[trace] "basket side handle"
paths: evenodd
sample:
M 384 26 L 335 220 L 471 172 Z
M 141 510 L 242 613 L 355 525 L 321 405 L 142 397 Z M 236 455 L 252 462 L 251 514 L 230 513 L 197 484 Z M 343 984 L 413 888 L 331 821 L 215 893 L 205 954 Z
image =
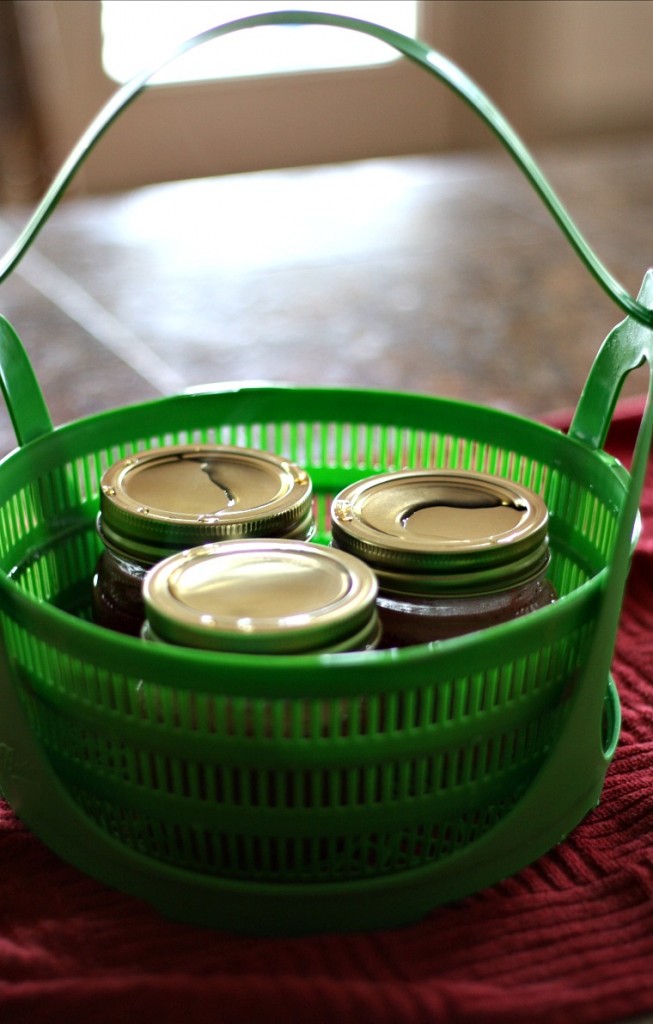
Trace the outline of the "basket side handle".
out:
M 647 328 L 632 318 L 627 318 L 609 333 L 594 361 L 569 431 L 571 437 L 593 449 L 602 449 L 622 385 L 629 372 L 648 362 L 648 395 L 630 461 L 625 499 L 620 509 L 613 549 L 608 570 L 604 597 L 598 617 L 594 643 L 586 670 L 588 677 L 596 679 L 600 687 L 588 688 L 587 701 L 596 701 L 596 716 L 593 720 L 590 706 L 584 708 L 585 721 L 600 720 L 600 689 L 609 667 L 616 640 L 620 614 L 633 551 L 638 535 L 639 508 L 646 478 L 653 435 L 653 329 Z M 639 300 L 653 310 L 653 270 L 648 270 L 639 293 Z M 613 458 L 604 453 L 606 459 Z
M 6 318 L 0 315 L 0 384 L 18 443 L 21 446 L 53 430 L 52 421 L 41 390 L 23 345 L 14 329 Z
M 645 326 L 632 317 L 628 317 L 612 329 L 596 355 L 579 400 L 569 428 L 569 435 L 594 450 L 601 449 L 604 445 L 615 408 L 623 385 L 628 375 L 646 362 L 653 364 L 653 330 Z M 638 295 L 638 303 L 653 310 L 653 268 L 647 271 Z
M 630 559 L 653 439 L 653 328 L 647 328 L 630 316 L 616 326 L 607 336 L 595 358 L 569 429 L 569 436 L 594 450 L 603 449 L 612 417 L 623 384 L 630 371 L 648 363 L 648 390 L 647 399 L 630 461 L 628 487 L 624 503 L 620 510 L 618 526 L 608 576 L 606 599 L 602 609 L 602 622 L 597 636 L 615 636 L 618 623 L 619 612 L 630 564 Z M 639 301 L 653 310 L 653 269 L 648 269 L 639 292 Z
M 440 80 L 465 102 L 498 138 L 541 199 L 586 267 L 604 290 L 621 309 L 643 324 L 653 327 L 653 311 L 634 298 L 609 272 L 590 247 L 521 140 L 500 112 L 474 81 L 449 59 L 422 42 L 375 23 L 347 16 L 297 10 L 252 15 L 211 28 L 183 42 L 154 67 L 144 71 L 128 82 L 114 94 L 80 138 L 17 240 L 0 261 L 0 283 L 4 280 L 23 256 L 59 201 L 71 180 L 96 144 L 117 117 L 147 87 L 158 72 L 186 52 L 213 39 L 246 29 L 276 25 L 323 25 L 360 32 L 387 44 Z

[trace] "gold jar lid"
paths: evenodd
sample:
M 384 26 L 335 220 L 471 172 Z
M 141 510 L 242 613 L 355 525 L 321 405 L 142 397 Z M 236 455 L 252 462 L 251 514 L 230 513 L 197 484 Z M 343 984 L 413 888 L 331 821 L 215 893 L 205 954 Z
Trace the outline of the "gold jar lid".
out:
M 172 551 L 207 542 L 250 536 L 310 536 L 312 522 L 312 485 L 308 474 L 298 466 L 271 453 L 242 447 L 209 445 L 179 445 L 141 452 L 118 461 L 106 470 L 101 480 L 99 531 L 108 546 L 137 558 L 155 561 Z
M 215 650 L 256 653 L 295 653 L 318 650 L 351 649 L 360 638 L 368 638 L 376 628 L 377 579 L 371 569 L 345 552 L 307 542 L 285 539 L 244 539 L 204 545 L 170 556 L 151 569 L 145 577 L 143 592 L 148 628 L 155 637 L 167 642 Z
M 368 562 L 376 571 L 382 587 L 405 592 L 474 592 L 501 589 L 538 575 L 548 564 L 548 511 L 541 497 L 522 485 L 495 476 L 463 470 L 405 470 L 364 479 L 344 489 L 334 499 L 331 512 L 334 544 Z

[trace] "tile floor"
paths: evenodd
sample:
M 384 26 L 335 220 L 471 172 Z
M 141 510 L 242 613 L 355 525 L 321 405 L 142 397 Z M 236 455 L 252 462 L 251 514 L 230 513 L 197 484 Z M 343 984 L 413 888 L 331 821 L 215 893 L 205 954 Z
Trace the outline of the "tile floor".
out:
M 15 326 L 27 349 L 55 423 L 200 383 L 255 378 L 416 391 L 495 405 L 535 417 L 553 408 L 574 406 L 599 341 L 623 315 L 583 267 L 540 200 L 501 150 L 487 155 L 452 155 L 392 159 L 156 185 L 118 196 L 64 200 L 18 267 L 0 287 L 0 310 Z M 629 291 L 636 294 L 644 272 L 653 262 L 653 140 L 642 137 L 574 145 L 536 153 L 537 161 L 598 256 Z M 26 209 L 0 208 L 0 252 L 8 248 L 30 213 Z M 13 447 L 13 434 L 4 409 L 0 414 L 0 450 Z M 643 390 L 639 377 L 628 385 L 629 392 Z

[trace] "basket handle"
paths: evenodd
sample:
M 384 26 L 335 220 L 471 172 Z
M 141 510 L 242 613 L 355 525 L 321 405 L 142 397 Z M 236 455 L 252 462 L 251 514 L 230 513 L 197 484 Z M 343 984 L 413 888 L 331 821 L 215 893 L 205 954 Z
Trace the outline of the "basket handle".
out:
M 647 398 L 630 462 L 628 492 L 622 509 L 609 573 L 607 599 L 602 612 L 604 619 L 599 628 L 609 629 L 612 618 L 612 632 L 616 634 L 619 611 L 629 569 L 633 538 L 633 528 L 637 520 L 653 439 L 653 331 L 629 316 L 614 328 L 607 336 L 593 363 L 569 429 L 569 436 L 594 449 L 601 449 L 604 445 L 614 409 L 624 380 L 632 370 L 647 363 L 649 372 Z M 653 269 L 649 269 L 644 278 L 638 297 L 639 302 L 653 311 Z
M 154 75 L 182 54 L 210 40 L 242 30 L 261 26 L 318 24 L 352 30 L 371 36 L 387 44 L 435 76 L 452 90 L 477 113 L 499 139 L 547 207 L 584 264 L 605 291 L 621 309 L 644 325 L 653 326 L 653 311 L 637 300 L 611 275 L 587 243 L 519 137 L 481 89 L 452 61 L 423 43 L 388 28 L 366 21 L 345 16 L 295 10 L 248 16 L 207 30 L 183 42 L 154 67 L 139 74 L 115 93 L 79 140 L 17 240 L 0 262 L 0 283 L 6 278 L 23 256 L 59 201 L 72 178 L 106 130 L 117 117 L 146 87 Z
M 632 317 L 628 317 L 613 328 L 604 341 L 593 362 L 569 428 L 568 435 L 595 450 L 603 447 L 622 386 L 629 373 L 648 362 L 649 366 L 653 366 L 653 332 Z M 648 269 L 638 295 L 638 303 L 653 310 L 653 269 Z
M 630 461 L 625 499 L 620 511 L 610 563 L 608 568 L 605 593 L 598 617 L 594 643 L 586 670 L 588 677 L 604 680 L 615 644 L 622 604 L 629 571 L 639 512 L 639 506 L 647 472 L 653 434 L 653 331 L 629 316 L 614 328 L 607 336 L 593 363 L 568 432 L 571 438 L 598 452 L 603 447 L 621 387 L 629 372 L 648 362 L 648 395 Z M 653 311 L 653 269 L 646 272 L 637 300 Z M 600 720 L 600 707 L 595 707 L 596 717 L 592 720 L 590 702 L 600 702 L 600 688 L 590 687 L 584 699 L 585 705 L 582 712 L 585 721 Z M 609 454 L 602 452 L 603 458 L 615 461 Z
M 23 346 L 16 332 L 6 318 L 0 315 L 0 387 L 3 393 L 18 443 L 21 446 L 53 430 L 52 420 L 33 369 Z

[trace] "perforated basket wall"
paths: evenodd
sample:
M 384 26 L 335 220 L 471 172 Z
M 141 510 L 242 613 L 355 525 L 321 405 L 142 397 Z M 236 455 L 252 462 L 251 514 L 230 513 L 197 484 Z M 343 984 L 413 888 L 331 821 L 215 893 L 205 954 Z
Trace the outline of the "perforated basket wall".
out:
M 62 783 L 86 815 L 121 844 L 180 867 L 237 879 L 311 882 L 370 878 L 438 861 L 476 840 L 520 800 L 557 737 L 592 643 L 601 576 L 610 559 L 625 477 L 609 461 L 544 427 L 497 412 L 423 397 L 354 392 L 253 388 L 234 393 L 182 396 L 76 423 L 15 453 L 0 469 L 0 560 L 14 595 L 0 615 L 12 672 L 31 725 Z M 551 511 L 552 577 L 561 599 L 557 604 L 513 623 L 445 644 L 391 652 L 288 658 L 222 656 L 148 646 L 88 624 L 90 587 L 99 546 L 94 527 L 100 475 L 110 461 L 151 445 L 215 441 L 267 448 L 305 464 L 315 481 L 320 542 L 329 541 L 329 500 L 344 484 L 373 472 L 404 467 L 444 467 L 485 470 L 525 484 L 543 495 Z

